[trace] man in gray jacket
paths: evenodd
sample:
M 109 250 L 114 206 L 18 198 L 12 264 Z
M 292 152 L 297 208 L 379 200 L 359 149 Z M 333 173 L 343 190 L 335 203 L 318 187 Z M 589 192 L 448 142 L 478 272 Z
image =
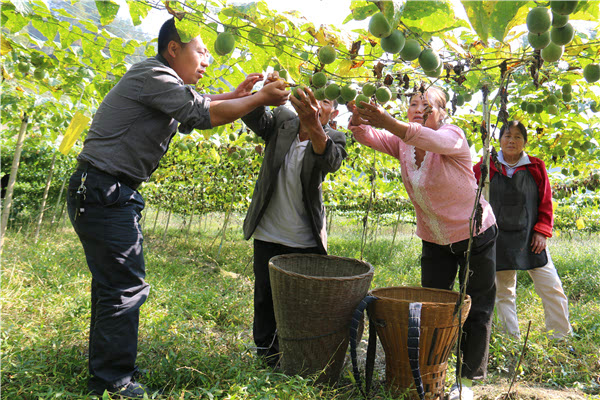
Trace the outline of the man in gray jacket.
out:
M 143 236 L 139 222 L 145 201 L 137 190 L 142 182 L 147 181 L 163 156 L 176 132 L 189 133 L 194 129 L 208 129 L 231 122 L 260 106 L 285 104 L 289 95 L 282 82 L 264 86 L 258 93 L 250 95 L 254 84 L 262 78 L 262 74 L 250 74 L 233 92 L 216 95 L 201 95 L 191 87 L 201 79 L 208 65 L 209 53 L 200 36 L 184 44 L 179 36 L 174 20 L 170 19 L 162 26 L 158 39 L 158 55 L 133 65 L 103 100 L 95 115 L 78 159 L 78 165 L 69 182 L 67 205 L 70 219 L 81 241 L 92 277 L 91 288 L 91 310 L 88 363 L 90 375 L 87 388 L 94 394 L 103 395 L 105 391 L 127 398 L 142 398 L 149 393 L 144 385 L 136 381 L 137 371 L 136 363 L 140 308 L 147 298 L 150 288 L 145 279 L 145 264 L 143 250 Z
M 298 97 L 291 96 L 290 100 L 297 113 L 282 105 L 271 112 L 265 107 L 259 107 L 242 118 L 249 128 L 265 140 L 266 146 L 264 158 L 255 187 L 251 203 L 244 222 L 244 235 L 246 239 L 254 236 L 254 269 L 255 279 L 253 335 L 258 355 L 265 358 L 268 365 L 275 366 L 280 359 L 268 266 L 269 259 L 277 255 L 293 253 L 327 254 L 326 220 L 321 187 L 325 176 L 338 170 L 347 154 L 345 150 L 345 135 L 331 128 L 329 124 L 338 114 L 336 101 L 327 100 L 317 101 L 310 89 L 298 92 Z M 266 84 L 279 79 L 276 72 L 268 77 Z

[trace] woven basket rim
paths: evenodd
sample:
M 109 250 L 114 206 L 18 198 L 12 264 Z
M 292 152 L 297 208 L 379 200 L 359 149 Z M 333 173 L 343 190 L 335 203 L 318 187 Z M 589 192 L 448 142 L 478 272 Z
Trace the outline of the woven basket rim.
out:
M 378 298 L 379 299 L 383 299 L 391 301 L 412 303 L 416 301 L 413 301 L 405 299 L 401 299 L 377 295 L 375 292 L 379 290 L 392 289 L 413 289 L 423 291 L 440 292 L 456 294 L 460 295 L 460 292 L 450 290 L 431 288 L 422 287 L 418 286 L 392 286 L 386 287 L 376 288 L 369 290 L 368 294 Z M 451 302 L 429 301 L 421 301 L 418 303 L 427 304 L 455 304 L 455 301 Z M 470 303 L 471 299 L 470 296 L 466 294 L 465 302 L 469 301 Z
M 269 260 L 269 267 L 276 270 L 281 273 L 294 277 L 302 278 L 319 281 L 329 280 L 342 281 L 347 281 L 361 279 L 374 274 L 374 267 L 369 263 L 365 261 L 347 257 L 328 255 L 312 254 L 292 253 L 288 254 L 280 255 L 273 257 Z M 285 270 L 275 265 L 272 261 L 287 258 L 297 258 L 295 257 L 312 258 L 319 258 L 340 260 L 367 265 L 369 270 L 361 274 L 349 276 L 317 276 L 302 274 Z

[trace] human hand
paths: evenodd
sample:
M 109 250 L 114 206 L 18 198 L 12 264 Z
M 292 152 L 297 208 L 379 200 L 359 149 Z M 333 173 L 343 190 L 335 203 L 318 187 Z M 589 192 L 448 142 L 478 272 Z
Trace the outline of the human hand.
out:
M 245 97 L 251 94 L 254 86 L 258 81 L 263 79 L 263 75 L 260 73 L 252 73 L 247 76 L 243 82 L 239 84 L 237 88 L 234 90 L 234 94 L 235 98 Z
M 266 85 L 270 83 L 275 82 L 279 80 L 283 80 L 284 79 L 280 78 L 279 73 L 276 71 L 273 72 L 268 74 L 264 84 Z
M 544 235 L 538 232 L 534 232 L 531 244 L 532 251 L 536 254 L 540 254 L 546 247 L 546 243 L 547 239 Z
M 359 111 L 358 113 L 359 108 L 353 104 L 348 103 L 347 107 L 351 112 L 352 110 L 352 115 L 349 121 L 349 126 L 357 126 L 369 123 L 360 117 Z
M 290 100 L 299 117 L 301 122 L 306 124 L 315 126 L 320 125 L 319 117 L 320 105 L 316 99 L 311 89 L 307 87 L 304 86 L 296 88 L 299 98 L 291 95 Z
M 355 110 L 363 121 L 363 125 L 364 124 L 370 125 L 376 128 L 385 128 L 385 126 L 391 116 L 385 112 L 383 108 L 377 105 L 369 103 L 361 102 L 362 108 L 356 107 Z
M 291 92 L 285 90 L 286 86 L 286 82 L 279 79 L 264 85 L 262 89 L 254 95 L 261 96 L 261 104 L 267 106 L 278 106 L 282 105 L 286 103 Z

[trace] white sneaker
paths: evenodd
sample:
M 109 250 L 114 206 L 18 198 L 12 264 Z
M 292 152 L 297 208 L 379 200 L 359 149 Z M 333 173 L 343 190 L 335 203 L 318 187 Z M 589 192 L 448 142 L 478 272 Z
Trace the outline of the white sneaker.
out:
M 473 392 L 471 387 L 464 386 L 463 384 L 462 389 L 463 390 L 459 390 L 458 384 L 454 384 L 451 388 L 448 398 L 448 400 L 473 400 Z M 462 397 L 460 394 L 462 391 Z

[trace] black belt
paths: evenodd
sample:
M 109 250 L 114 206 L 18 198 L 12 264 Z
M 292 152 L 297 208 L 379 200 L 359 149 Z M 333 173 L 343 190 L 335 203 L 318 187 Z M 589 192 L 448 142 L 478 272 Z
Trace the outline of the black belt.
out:
M 102 170 L 95 167 L 90 163 L 86 161 L 78 161 L 77 170 L 79 170 L 91 172 L 98 173 L 114 177 L 120 182 L 126 185 L 132 189 L 137 190 L 140 186 L 142 182 L 135 181 L 128 177 L 124 175 L 116 175 L 110 174 Z

